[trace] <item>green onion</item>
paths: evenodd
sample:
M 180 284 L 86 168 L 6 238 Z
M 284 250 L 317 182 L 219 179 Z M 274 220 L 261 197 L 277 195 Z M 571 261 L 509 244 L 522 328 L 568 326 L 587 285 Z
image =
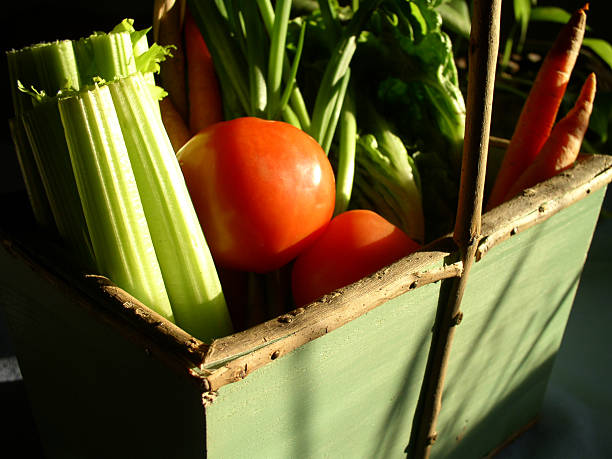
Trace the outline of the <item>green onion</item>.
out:
M 270 101 L 267 107 L 269 115 L 277 112 L 281 102 L 281 90 L 283 65 L 285 54 L 287 31 L 291 9 L 291 0 L 277 0 L 275 8 L 275 14 L 272 29 L 268 67 L 268 84 L 270 96 Z
M 336 177 L 336 195 L 334 215 L 337 215 L 347 210 L 351 197 L 353 185 L 355 169 L 355 157 L 357 134 L 357 124 L 355 110 L 355 105 L 351 96 L 345 96 L 344 105 L 340 118 L 338 156 L 338 161 Z
M 257 6 L 252 0 L 244 0 L 240 11 L 243 25 L 247 60 L 247 65 L 249 81 L 249 90 L 250 102 L 249 115 L 263 117 L 273 100 L 268 98 L 273 95 L 269 83 L 266 79 L 266 75 L 265 70 L 267 62 L 266 57 L 266 51 L 267 37 L 259 22 Z
M 349 76 L 349 67 L 357 46 L 357 38 L 367 20 L 382 0 L 370 0 L 358 9 L 344 29 L 339 29 L 335 26 L 330 28 L 337 37 L 337 43 L 331 51 L 331 56 L 324 71 L 316 96 L 313 110 L 312 123 L 309 132 L 323 147 L 325 151 L 329 153 L 329 147 L 334 134 L 340 113 L 339 107 L 342 107 Z M 329 0 L 321 2 L 321 12 L 326 14 L 326 21 L 337 21 Z

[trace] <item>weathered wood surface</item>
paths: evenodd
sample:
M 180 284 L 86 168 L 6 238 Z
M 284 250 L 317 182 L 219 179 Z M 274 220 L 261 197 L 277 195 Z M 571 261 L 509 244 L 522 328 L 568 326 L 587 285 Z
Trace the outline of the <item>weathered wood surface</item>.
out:
M 325 333 L 350 321 L 374 307 L 411 289 L 430 281 L 459 276 L 462 271 L 462 263 L 458 262 L 431 268 L 432 262 L 450 257 L 451 252 L 456 249 L 448 237 L 431 245 L 426 252 L 411 255 L 369 277 L 342 289 L 304 308 L 234 335 L 214 341 L 205 360 L 212 372 L 208 378 L 213 389 L 243 378 L 252 371 L 270 362 L 276 358 Z M 484 215 L 482 225 L 482 239 L 477 251 L 477 259 L 481 258 L 491 247 L 552 216 L 558 211 L 606 186 L 612 179 L 612 157 L 596 155 L 584 157 L 571 169 L 559 176 L 528 190 L 525 194 Z M 215 362 L 222 362 L 221 366 L 213 369 Z
M 425 376 L 414 423 L 419 426 L 413 432 L 407 457 L 428 459 L 437 436 L 436 429 L 437 419 L 439 415 L 448 362 L 456 328 L 462 317 L 461 304 L 481 236 L 481 221 L 489 145 L 490 126 L 498 53 L 501 6 L 501 0 L 474 0 L 472 6 L 472 16 L 468 55 L 468 81 L 466 111 L 466 121 L 457 212 L 453 235 L 453 239 L 457 245 L 463 272 L 453 283 L 446 306 L 440 309 L 434 330 Z
M 215 394 L 216 399 L 206 408 L 206 418 L 209 457 L 255 458 L 322 457 L 381 458 L 402 455 L 409 436 L 414 409 L 418 395 L 427 355 L 440 285 L 439 281 L 425 286 L 385 303 L 339 328 L 303 345 L 238 382 L 222 386 Z
M 108 446 L 131 440 L 134 447 L 150 446 L 164 457 L 166 440 L 162 435 L 183 435 L 186 458 L 201 455 L 205 421 L 207 446 L 211 456 L 249 436 L 263 445 L 278 443 L 280 454 L 302 450 L 315 456 L 323 439 L 338 457 L 343 444 L 367 457 L 401 457 L 408 439 L 429 342 L 441 280 L 461 274 L 447 238 L 434 245 L 436 251 L 412 255 L 285 318 L 279 318 L 207 345 L 186 334 L 104 279 L 85 276 L 64 263 L 56 250 L 41 240 L 21 245 L 26 233 L 4 231 L 12 225 L 2 222 L 0 302 L 7 313 L 34 410 L 44 429 L 40 432 L 51 451 L 70 450 L 76 431 L 82 451 L 103 437 L 115 439 Z M 566 282 L 576 282 L 591 236 L 604 186 L 611 181 L 612 157 L 594 156 L 582 159 L 573 169 L 535 188 L 484 216 L 481 260 L 477 262 L 465 297 L 465 318 L 457 333 L 456 359 L 453 353 L 439 427 L 438 451 L 453 450 L 460 457 L 467 445 L 493 443 L 512 432 L 529 405 L 536 412 L 552 361 L 563 330 L 575 288 Z M 509 304 L 525 303 L 528 288 L 545 284 L 548 293 L 535 296 L 542 302 L 550 295 L 561 306 L 552 316 L 539 316 L 527 308 L 503 316 Z M 508 349 L 524 354 L 522 367 L 514 360 L 496 369 L 516 369 L 515 374 L 490 373 L 473 362 L 493 362 Z M 483 413 L 500 408 L 505 415 L 483 420 Z M 508 293 L 498 305 L 491 296 L 501 295 L 500 286 Z M 482 320 L 490 315 L 496 320 L 487 330 Z M 468 424 L 455 424 L 465 411 Z M 540 253 L 522 262 L 523 253 Z M 520 265 L 522 272 L 514 279 L 512 270 Z M 555 298 L 557 285 L 566 297 Z M 512 387 L 519 392 L 516 399 L 510 399 Z M 570 277 L 557 279 L 565 268 Z M 513 345 L 507 334 L 521 339 Z M 566 248 L 553 250 L 552 241 Z M 497 382 L 505 390 L 493 391 Z M 522 337 L 527 333 L 537 344 Z M 578 212 L 572 220 L 565 216 Z
M 560 345 L 605 191 L 601 189 L 541 223 L 517 234 L 494 248 L 480 261 L 474 265 L 463 303 L 463 321 L 457 328 L 454 345 L 451 353 L 438 428 L 438 440 L 432 450 L 432 457 L 447 458 L 467 458 L 482 457 L 530 422 L 538 414 L 556 353 Z
M 449 253 L 441 251 L 414 253 L 347 288 L 341 289 L 305 307 L 296 310 L 243 332 L 212 343 L 208 360 L 211 374 L 205 378 L 210 384 L 211 389 L 215 390 L 224 385 L 244 378 L 250 373 L 306 343 L 324 335 L 367 313 L 378 306 L 407 292 L 437 281 L 458 275 L 461 269 L 460 263 L 444 262 Z M 221 366 L 210 368 L 220 361 Z
M 137 458 L 203 457 L 205 446 L 204 416 L 201 397 L 203 390 L 197 379 L 178 372 L 165 356 L 168 352 L 154 343 L 119 328 L 114 320 L 103 320 L 101 314 L 92 314 L 87 298 L 80 297 L 47 273 L 24 262 L 1 246 L 0 251 L 0 302 L 9 327 L 40 438 L 47 458 Z M 174 355 L 177 361 L 181 361 L 180 355 Z

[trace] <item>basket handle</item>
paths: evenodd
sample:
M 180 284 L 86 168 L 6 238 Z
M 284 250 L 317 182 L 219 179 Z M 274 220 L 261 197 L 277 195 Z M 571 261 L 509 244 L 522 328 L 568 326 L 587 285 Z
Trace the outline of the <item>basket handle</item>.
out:
M 435 325 L 424 380 L 419 399 L 408 451 L 411 458 L 428 458 L 436 436 L 436 423 L 440 410 L 446 370 L 455 330 L 462 317 L 460 306 L 469 273 L 474 261 L 480 237 L 482 208 L 496 65 L 499 45 L 499 34 L 501 11 L 501 0 L 474 0 L 474 5 L 468 57 L 468 87 L 466 109 L 466 127 L 464 141 L 458 206 L 453 238 L 458 247 L 463 267 L 461 276 L 453 279 L 453 285 L 446 305 Z

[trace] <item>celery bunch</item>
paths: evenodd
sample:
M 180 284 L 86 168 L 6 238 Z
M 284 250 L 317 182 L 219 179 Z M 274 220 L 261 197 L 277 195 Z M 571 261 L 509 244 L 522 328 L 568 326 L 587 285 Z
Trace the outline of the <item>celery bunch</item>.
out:
M 40 199 L 48 203 L 57 230 L 65 243 L 76 253 L 85 269 L 95 269 L 138 298 L 157 312 L 200 339 L 206 340 L 231 333 L 232 327 L 219 279 L 173 150 L 161 120 L 158 99 L 164 95 L 163 90 L 155 86 L 153 75 L 168 52 L 166 48 L 146 43 L 146 31 L 136 31 L 127 19 L 109 33 L 96 33 L 79 40 L 40 44 L 7 53 L 10 75 L 14 86 L 13 97 L 15 116 L 11 123 L 18 153 L 33 160 L 22 169 L 26 183 L 40 183 L 38 201 L 28 189 L 33 209 Z M 45 213 L 34 211 L 40 224 Z

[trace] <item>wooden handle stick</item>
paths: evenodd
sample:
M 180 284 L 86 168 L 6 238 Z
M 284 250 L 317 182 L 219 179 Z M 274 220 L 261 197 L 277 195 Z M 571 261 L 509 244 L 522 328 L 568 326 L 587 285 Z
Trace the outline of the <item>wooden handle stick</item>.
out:
M 428 458 L 437 435 L 436 424 L 440 410 L 446 370 L 455 330 L 462 317 L 460 306 L 480 237 L 482 206 L 495 74 L 499 42 L 499 28 L 501 8 L 501 0 L 475 0 L 470 40 L 466 128 L 463 152 L 459 199 L 454 235 L 463 264 L 462 276 L 455 279 L 446 308 L 440 312 L 435 327 L 423 385 L 419 400 L 408 451 L 411 458 Z

